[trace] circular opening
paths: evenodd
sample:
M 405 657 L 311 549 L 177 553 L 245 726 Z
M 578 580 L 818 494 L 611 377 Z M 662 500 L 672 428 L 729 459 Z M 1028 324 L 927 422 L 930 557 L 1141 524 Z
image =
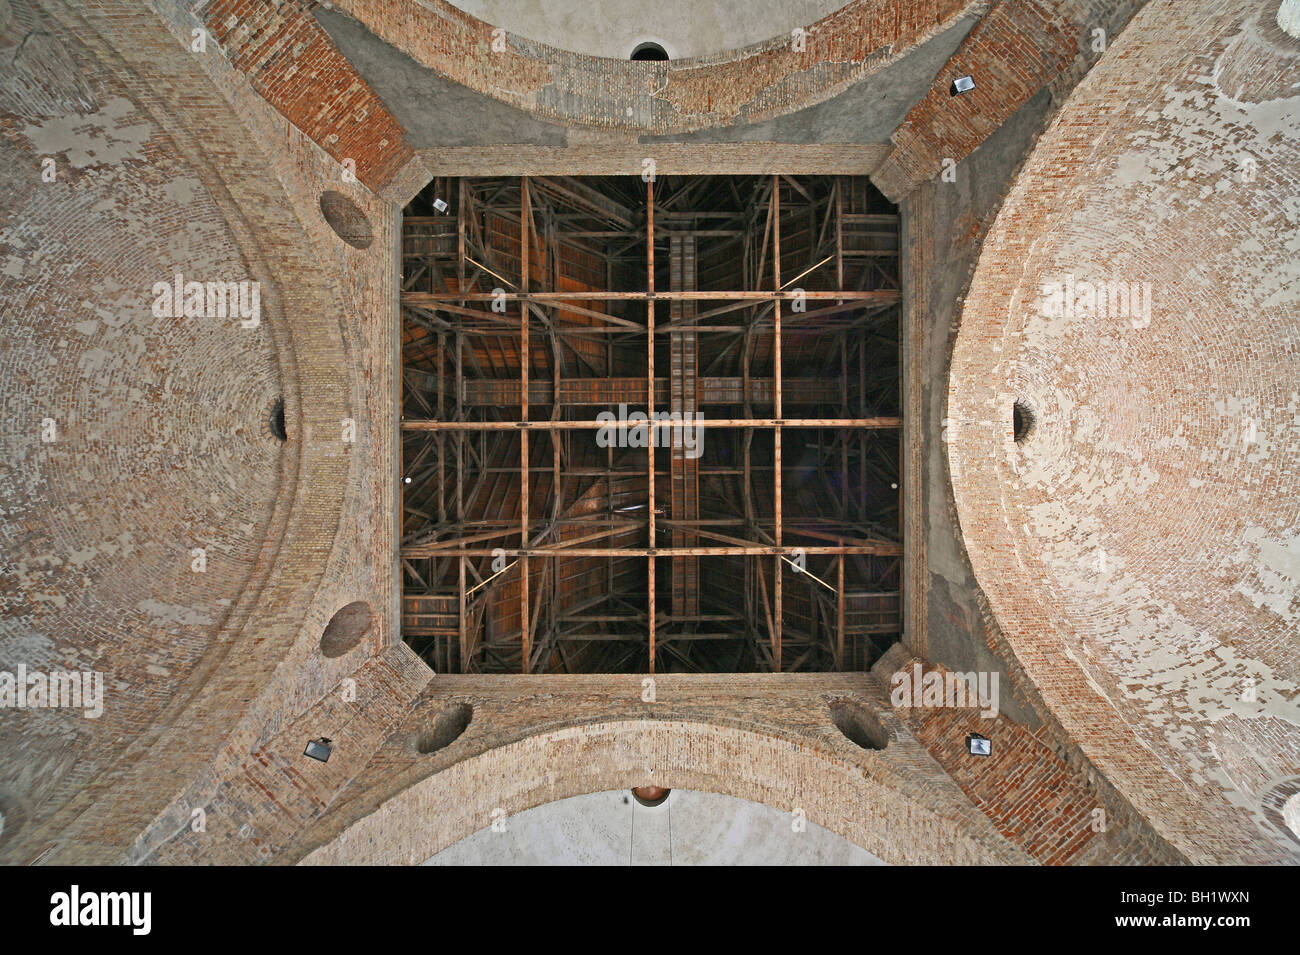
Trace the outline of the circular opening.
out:
M 416 739 L 416 751 L 421 754 L 431 754 L 446 747 L 460 736 L 468 726 L 473 716 L 473 707 L 466 703 L 456 703 L 447 707 L 439 713 L 430 727 L 419 734 Z
M 1036 418 L 1033 411 L 1028 404 L 1020 400 L 1016 400 L 1013 404 L 1013 433 L 1015 442 L 1019 444 L 1025 442 L 1029 437 L 1034 429 Z
M 864 707 L 854 702 L 846 700 L 836 700 L 829 705 L 833 722 L 843 735 L 856 745 L 866 750 L 882 750 L 886 748 L 889 738 L 887 731 L 877 718 Z
M 370 628 L 372 616 L 371 608 L 365 601 L 357 601 L 348 604 L 336 612 L 327 625 L 321 637 L 320 648 L 323 655 L 328 658 L 336 658 L 348 652 L 358 645 Z
M 634 61 L 667 61 L 669 57 L 666 51 L 660 44 L 648 41 L 639 44 L 631 53 L 630 59 Z
M 1300 840 L 1300 791 L 1289 797 L 1282 806 L 1282 817 L 1286 826 L 1296 838 Z
M 1292 37 L 1300 39 L 1300 0 L 1281 0 L 1277 14 L 1277 23 L 1282 30 Z
M 671 793 L 670 789 L 653 785 L 632 788 L 632 795 L 640 805 L 650 808 L 661 805 L 665 802 Z
M 323 217 L 337 235 L 345 242 L 354 248 L 363 249 L 367 248 L 373 243 L 373 234 L 369 221 L 359 206 L 345 195 L 335 191 L 325 191 L 320 198 L 320 208 Z
M 278 441 L 283 442 L 287 440 L 287 434 L 285 426 L 285 420 L 284 403 L 282 398 L 277 398 L 272 404 L 268 413 L 268 426 L 271 433 Z

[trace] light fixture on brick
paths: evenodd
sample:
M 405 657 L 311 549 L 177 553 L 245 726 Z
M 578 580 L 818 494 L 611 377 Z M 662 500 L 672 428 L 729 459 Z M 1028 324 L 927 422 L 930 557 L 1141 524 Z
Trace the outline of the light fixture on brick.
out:
M 304 751 L 304 755 L 320 762 L 327 762 L 332 752 L 331 740 L 325 736 L 321 738 L 309 741 Z
M 966 75 L 955 79 L 950 86 L 950 95 L 955 96 L 961 93 L 969 92 L 975 88 L 975 83 L 972 76 Z
M 966 736 L 966 747 L 969 754 L 973 756 L 987 756 L 991 755 L 991 742 L 989 738 L 976 733 L 971 733 Z

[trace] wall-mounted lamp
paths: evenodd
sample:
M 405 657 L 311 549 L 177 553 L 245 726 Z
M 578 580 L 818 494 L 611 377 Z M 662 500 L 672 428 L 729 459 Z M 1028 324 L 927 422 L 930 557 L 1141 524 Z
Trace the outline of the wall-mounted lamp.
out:
M 327 762 L 332 752 L 331 741 L 328 737 L 322 737 L 318 739 L 309 741 L 305 747 L 304 755 L 321 762 Z

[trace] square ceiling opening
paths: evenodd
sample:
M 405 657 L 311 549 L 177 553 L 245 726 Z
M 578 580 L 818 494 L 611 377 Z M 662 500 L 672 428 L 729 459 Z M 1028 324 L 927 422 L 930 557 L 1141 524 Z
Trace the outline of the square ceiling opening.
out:
M 723 176 L 438 178 L 405 209 L 402 232 L 402 638 L 438 672 L 519 673 L 727 672 L 864 670 L 901 636 L 901 533 L 898 213 L 863 176 Z

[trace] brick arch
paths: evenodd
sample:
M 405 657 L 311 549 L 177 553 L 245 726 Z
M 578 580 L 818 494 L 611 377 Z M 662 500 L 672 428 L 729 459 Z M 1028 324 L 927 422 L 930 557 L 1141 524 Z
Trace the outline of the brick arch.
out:
M 74 726 L 82 754 L 32 721 L 6 724 L 27 736 L 17 747 L 0 740 L 0 749 L 38 753 L 56 786 L 24 804 L 24 826 L 0 850 L 6 861 L 23 861 L 48 850 L 49 861 L 113 862 L 176 793 L 199 774 L 231 735 L 255 733 L 257 699 L 295 643 L 320 637 L 315 621 L 324 565 L 320 555 L 334 550 L 348 482 L 349 459 L 299 436 L 336 433 L 353 388 L 338 327 L 346 312 L 284 186 L 270 175 L 252 134 L 178 41 L 146 9 L 121 13 L 111 31 L 74 6 L 51 1 L 45 8 L 46 25 L 85 75 L 97 79 L 99 96 L 143 131 L 148 175 L 114 194 L 127 213 L 156 226 L 149 257 L 127 249 L 114 220 L 99 240 L 79 234 L 107 287 L 137 290 L 143 276 L 186 269 L 195 256 L 185 230 L 200 230 L 207 245 L 227 252 L 207 278 L 258 280 L 262 291 L 262 352 L 250 355 L 238 335 L 206 335 L 204 348 L 134 350 L 130 340 L 106 359 L 128 384 L 137 384 L 142 417 L 152 414 L 172 427 L 162 445 L 176 461 L 143 461 L 141 473 L 154 483 L 176 473 L 175 485 L 150 486 L 154 500 L 182 516 L 173 522 L 139 517 L 132 532 L 151 549 L 170 555 L 213 494 L 245 495 L 251 503 L 228 514 L 239 547 L 213 547 L 198 589 L 182 589 L 145 606 L 181 616 L 147 635 L 136 631 L 133 616 L 142 600 L 131 588 L 148 587 L 153 567 L 127 556 L 75 625 L 57 627 L 57 645 L 69 647 L 68 668 L 92 629 L 106 640 L 96 665 L 116 681 L 105 691 L 106 716 Z M 78 513 L 84 530 L 119 515 L 141 475 L 113 468 L 127 459 L 75 449 L 64 470 L 99 467 L 106 476 L 105 492 L 86 500 Z M 264 398 L 283 393 L 291 440 L 281 446 L 263 433 Z M 152 187 L 190 207 L 159 219 L 142 203 Z M 164 385 L 185 362 L 198 363 L 200 379 L 188 396 L 179 377 L 168 386 L 181 394 L 167 402 Z M 121 322 L 150 304 L 122 299 L 100 309 L 113 322 Z M 222 612 L 194 617 L 190 601 L 216 603 Z M 113 433 L 128 451 L 142 443 L 128 428 Z M 170 96 L 177 86 L 186 90 L 184 108 Z M 177 555 L 188 573 L 188 552 Z M 197 433 L 193 443 L 172 438 Z M 226 528 L 219 513 L 209 524 Z M 13 174 L 29 179 L 26 165 Z
M 581 125 L 666 134 L 761 121 L 822 102 L 895 61 L 981 5 L 977 0 L 853 0 L 810 26 L 805 48 L 796 51 L 788 34 L 735 51 L 679 61 L 642 63 L 577 54 L 506 33 L 504 50 L 492 51 L 493 27 L 442 0 L 339 0 L 334 7 L 359 21 L 380 38 L 441 75 L 468 88 L 548 119 Z
M 895 864 L 969 864 L 1029 861 L 977 817 L 923 807 L 899 780 L 864 768 L 801 734 L 786 735 L 685 718 L 600 721 L 552 727 L 460 760 L 405 787 L 304 857 L 301 864 L 415 864 L 492 823 L 494 809 L 510 815 L 570 796 L 654 784 L 730 795 L 786 811 L 803 809 L 808 819 Z
M 1300 121 L 1275 96 L 1276 58 L 1293 64 L 1300 50 L 1259 38 L 1268 0 L 1196 4 L 1152 0 L 1072 95 L 1035 148 L 988 235 L 965 304 L 950 371 L 947 449 L 957 511 L 973 569 L 1013 653 L 1067 733 L 1155 830 L 1194 862 L 1294 861 L 1294 850 L 1276 839 L 1259 812 L 1260 781 L 1294 774 L 1300 761 L 1300 714 L 1292 703 L 1300 683 L 1300 596 L 1279 563 L 1294 547 L 1299 513 L 1291 488 L 1300 442 L 1294 427 L 1295 333 L 1300 313 L 1293 258 L 1276 237 L 1294 232 Z M 1013 403 L 1030 404 L 1036 425 L 1023 444 L 1013 441 Z M 1086 305 L 1084 281 L 1102 287 L 1107 309 Z M 1069 286 L 1083 306 L 1063 314 L 1053 303 Z M 1249 676 L 1258 701 L 1243 700 L 1235 690 Z M 1195 65 L 1203 62 L 1217 85 L 1204 90 Z M 1253 68 L 1243 51 L 1266 50 L 1269 58 Z

